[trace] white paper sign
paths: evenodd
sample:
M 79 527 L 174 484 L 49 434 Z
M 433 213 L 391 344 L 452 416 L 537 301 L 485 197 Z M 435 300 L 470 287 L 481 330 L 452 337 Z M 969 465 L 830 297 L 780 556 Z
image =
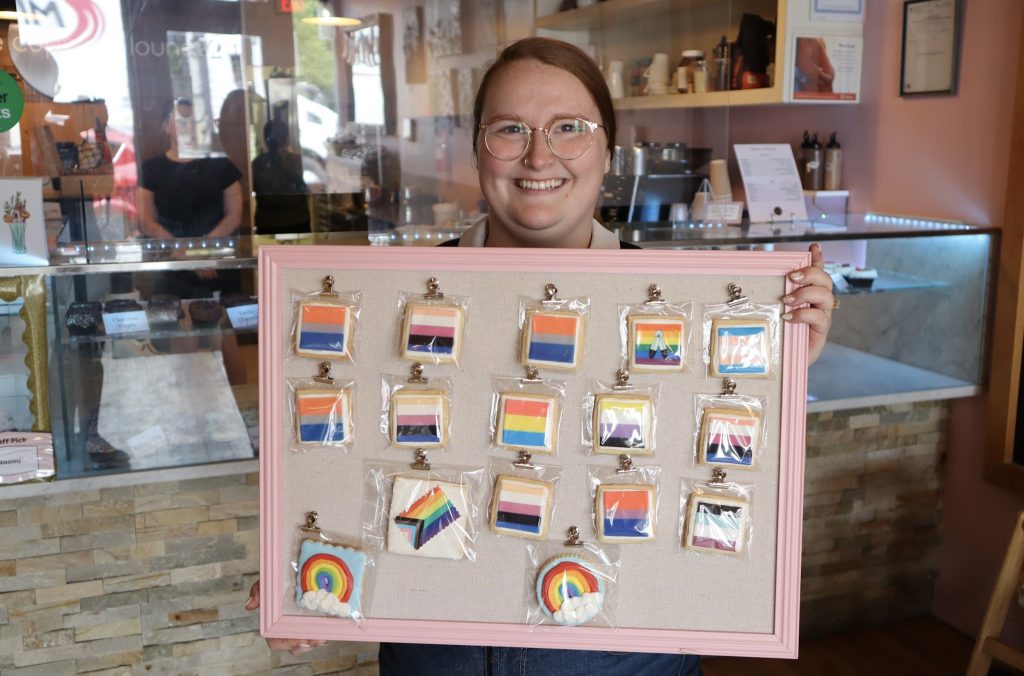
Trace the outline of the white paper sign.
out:
M 240 329 L 256 328 L 258 324 L 258 305 L 254 303 L 249 305 L 243 305 L 227 308 L 226 311 L 230 322 L 233 328 Z
M 36 480 L 51 480 L 55 473 L 52 438 L 51 433 L 29 432 L 14 432 L 0 433 L 0 485 L 17 483 Z
M 739 224 L 742 220 L 742 216 L 743 202 L 733 201 L 725 202 L 711 202 L 706 205 L 705 221 L 732 224 Z
M 38 178 L 10 179 L 0 179 L 0 205 L 3 221 L 0 225 L 0 266 L 39 266 L 48 264 L 48 247 L 46 239 L 43 201 L 42 196 L 42 180 Z
M 11 446 L 13 447 L 0 448 L 0 475 L 6 476 L 28 472 L 34 472 L 38 470 L 39 466 L 36 447 L 32 446 Z
M 149 332 L 149 327 L 146 313 L 143 309 L 138 311 L 134 311 L 111 313 L 103 313 L 102 317 L 106 334 L 113 335 L 130 333 Z
M 751 223 L 775 221 L 807 220 L 807 214 L 801 182 L 791 147 L 787 144 L 735 144 L 734 148 L 745 188 Z
M 810 21 L 818 21 L 864 22 L 864 0 L 813 0 L 810 13 Z

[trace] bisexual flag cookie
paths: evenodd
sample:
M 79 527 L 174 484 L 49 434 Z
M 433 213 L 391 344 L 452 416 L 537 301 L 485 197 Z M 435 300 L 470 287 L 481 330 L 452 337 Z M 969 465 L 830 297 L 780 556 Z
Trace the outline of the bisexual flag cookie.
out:
M 495 533 L 538 539 L 544 539 L 547 533 L 552 510 L 553 484 L 548 482 L 505 475 L 499 475 L 496 480 L 491 507 L 490 526 Z
M 518 393 L 501 393 L 499 398 L 497 427 L 495 435 L 495 444 L 510 449 L 544 453 L 555 453 L 557 437 L 558 403 L 555 397 L 543 395 L 530 395 Z
M 595 500 L 595 512 L 597 524 L 598 539 L 605 542 L 634 543 L 652 542 L 655 537 L 655 486 L 647 484 L 630 485 L 618 484 L 603 484 L 598 487 Z
M 699 461 L 705 464 L 746 469 L 753 467 L 756 453 L 756 445 L 759 438 L 761 420 L 759 416 L 735 409 L 721 409 L 707 408 L 702 411 L 699 453 Z
M 685 357 L 685 317 L 643 315 L 628 315 L 628 341 L 629 369 L 639 372 L 677 372 L 682 370 Z
M 296 336 L 295 351 L 298 356 L 312 358 L 343 359 L 351 359 L 350 346 L 353 308 L 343 304 L 320 301 L 307 301 L 299 304 Z
M 465 316 L 462 308 L 455 305 L 410 303 L 406 304 L 401 341 L 401 358 L 430 363 L 457 363 L 461 353 Z
M 306 446 L 332 446 L 345 444 L 351 440 L 352 431 L 351 408 L 351 395 L 347 388 L 319 388 L 300 388 L 296 390 L 296 427 L 298 442 Z
M 521 345 L 520 360 L 523 365 L 541 368 L 551 368 L 569 370 L 577 370 L 582 362 L 582 351 L 584 336 L 584 317 L 578 313 L 559 311 L 529 310 L 526 316 Z
M 402 390 L 392 394 L 390 404 L 390 432 L 393 445 L 418 448 L 444 447 L 447 443 L 448 423 L 448 398 L 446 393 L 433 390 Z
M 713 376 L 728 377 L 764 377 L 768 376 L 771 353 L 768 322 L 764 320 L 730 319 L 714 319 L 712 325 L 711 366 Z
M 693 495 L 689 499 L 684 547 L 697 551 L 731 554 L 739 554 L 743 552 L 746 538 L 749 503 L 741 499 L 723 496 Z
M 388 550 L 394 553 L 435 558 L 460 559 L 466 556 L 466 544 L 468 537 L 468 509 L 467 488 L 463 484 L 427 480 L 414 477 L 396 477 L 393 486 L 388 529 Z
M 592 438 L 594 453 L 619 454 L 623 453 L 638 454 L 649 454 L 653 452 L 653 403 L 650 397 L 643 395 L 624 395 L 609 393 L 596 393 L 594 402 Z

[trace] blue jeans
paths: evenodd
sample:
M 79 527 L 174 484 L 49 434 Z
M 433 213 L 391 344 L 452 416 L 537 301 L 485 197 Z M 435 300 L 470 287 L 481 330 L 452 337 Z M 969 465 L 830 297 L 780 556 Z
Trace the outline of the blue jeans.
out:
M 695 655 L 630 653 L 617 653 L 598 651 L 511 648 L 381 643 L 379 652 L 380 676 L 701 676 L 700 657 Z

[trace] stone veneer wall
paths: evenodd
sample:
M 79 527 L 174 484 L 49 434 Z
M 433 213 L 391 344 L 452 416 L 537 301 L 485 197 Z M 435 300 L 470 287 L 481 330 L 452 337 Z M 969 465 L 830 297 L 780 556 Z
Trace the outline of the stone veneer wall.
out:
M 0 674 L 54 676 L 65 674 L 217 674 L 259 673 L 375 675 L 374 644 L 334 644 L 300 657 L 271 653 L 257 633 L 257 616 L 242 607 L 258 567 L 258 478 L 253 474 L 53 494 L 46 497 L 0 500 Z M 937 566 L 943 461 L 948 404 L 926 403 L 809 415 L 804 544 L 802 623 L 807 634 L 928 613 Z

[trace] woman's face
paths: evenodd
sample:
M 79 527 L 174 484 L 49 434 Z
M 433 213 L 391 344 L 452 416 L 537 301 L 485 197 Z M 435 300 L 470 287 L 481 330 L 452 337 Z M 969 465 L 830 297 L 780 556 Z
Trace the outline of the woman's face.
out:
M 543 132 L 534 132 L 527 153 L 517 161 L 505 161 L 494 158 L 484 146 L 482 135 L 478 140 L 477 155 L 480 186 L 490 210 L 488 244 L 559 247 L 588 247 L 590 242 L 592 217 L 604 175 L 610 168 L 606 133 L 602 127 L 594 131 L 593 145 L 582 156 L 571 160 L 560 159 L 551 152 Z M 578 117 L 601 123 L 597 106 L 581 82 L 565 70 L 533 60 L 515 61 L 499 71 L 488 88 L 480 119 L 485 124 L 498 118 L 515 117 L 532 128 L 546 127 L 557 117 Z

